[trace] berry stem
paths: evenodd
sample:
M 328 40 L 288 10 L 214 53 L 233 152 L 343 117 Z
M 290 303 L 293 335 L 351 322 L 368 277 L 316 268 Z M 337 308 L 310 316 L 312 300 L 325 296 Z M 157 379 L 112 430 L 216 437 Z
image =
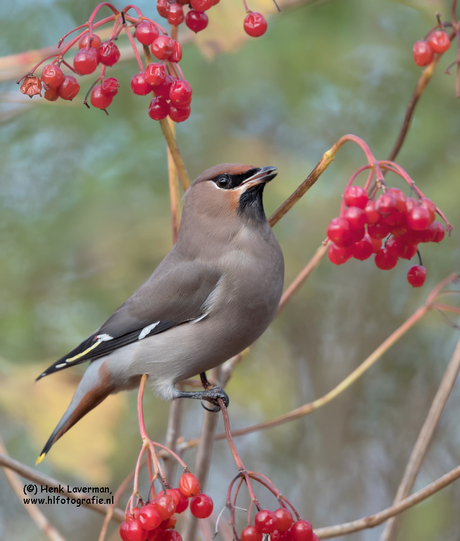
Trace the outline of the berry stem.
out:
M 145 69 L 138 50 L 136 44 L 132 35 L 128 28 L 127 28 L 125 24 L 123 27 L 127 35 L 131 45 L 137 61 L 141 72 L 144 72 Z
M 260 510 L 260 506 L 258 501 L 254 493 L 250 479 L 249 474 L 244 465 L 240 456 L 237 451 L 233 440 L 230 426 L 230 422 L 227 409 L 222 399 L 218 398 L 218 402 L 221 409 L 224 422 L 226 436 L 229 447 L 240 473 L 244 478 L 251 498 L 251 502 L 255 504 L 258 510 Z
M 273 227 L 294 205 L 313 185 L 334 160 L 338 151 L 346 142 L 350 141 L 358 144 L 365 154 L 369 165 L 374 168 L 380 182 L 383 180 L 383 176 L 375 159 L 367 144 L 360 138 L 351 134 L 347 134 L 339 139 L 329 150 L 324 153 L 320 161 L 317 165 L 304 181 L 293 193 L 275 212 L 269 219 L 269 223 Z
M 147 21 L 149 22 L 158 28 L 163 34 L 167 35 L 167 32 L 155 21 L 143 15 L 142 17 L 142 21 Z M 133 17 L 125 15 L 125 19 L 130 22 L 135 23 L 140 23 L 139 19 L 137 19 Z
M 417 194 L 420 198 L 424 198 L 425 196 L 421 190 L 417 187 L 415 183 L 407 173 L 404 169 L 397 164 L 391 161 L 386 160 L 382 160 L 380 163 L 382 167 L 398 175 L 405 180 L 408 184 Z M 442 211 L 436 206 L 436 212 L 439 214 L 446 224 L 446 228 L 450 236 L 453 226 L 449 222 Z
M 248 7 L 246 0 L 242 0 L 244 7 L 245 10 L 248 14 L 252 12 Z
M 102 2 L 96 6 L 88 20 L 88 26 L 90 29 L 92 25 L 95 17 L 100 9 L 105 6 L 106 6 L 113 12 L 116 17 L 120 17 L 120 13 L 111 3 L 107 2 Z

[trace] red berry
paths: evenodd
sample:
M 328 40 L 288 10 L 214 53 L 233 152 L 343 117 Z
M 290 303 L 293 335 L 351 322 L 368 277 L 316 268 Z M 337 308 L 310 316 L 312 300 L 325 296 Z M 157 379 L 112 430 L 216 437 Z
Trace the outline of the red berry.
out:
M 343 248 L 338 246 L 334 243 L 332 243 L 329 248 L 328 253 L 328 257 L 331 262 L 336 265 L 342 265 L 352 257 L 353 253 L 353 246 Z
M 145 75 L 145 79 L 148 84 L 152 86 L 158 86 L 164 83 L 166 78 L 166 70 L 163 64 L 157 63 L 150 63 L 146 68 Z
M 426 42 L 422 41 L 417 41 L 413 47 L 413 55 L 416 65 L 421 66 L 426 66 L 430 64 L 434 59 L 434 55 L 433 51 L 430 46 Z
M 49 87 L 49 85 L 44 84 L 43 87 L 45 91 L 44 94 L 44 98 L 48 100 L 49 101 L 56 101 L 59 97 L 58 89 Z
M 391 194 L 387 192 L 387 193 L 382 194 L 377 198 L 376 203 L 376 210 L 381 216 L 385 217 L 396 211 L 397 211 L 397 205 L 395 197 Z
M 162 518 L 164 520 L 169 519 L 175 512 L 176 508 L 174 498 L 170 495 L 165 493 L 161 493 L 156 497 L 155 504 L 155 508 Z
M 153 90 L 156 96 L 161 97 L 166 100 L 169 100 L 169 95 L 170 89 L 173 83 L 176 79 L 173 78 L 168 74 L 167 73 L 164 83 L 153 88 Z
M 355 243 L 352 247 L 352 254 L 354 258 L 362 261 L 367 259 L 374 253 L 374 249 L 370 237 L 366 235 L 363 239 Z
M 174 40 L 173 51 L 171 55 L 168 60 L 171 62 L 179 62 L 182 58 L 182 49 L 181 45 L 178 41 Z
M 208 518 L 211 514 L 213 510 L 213 502 L 210 496 L 200 493 L 193 497 L 190 502 L 190 508 L 192 515 L 198 518 Z
M 379 213 L 377 212 L 376 207 L 376 202 L 373 200 L 369 200 L 366 205 L 365 207 L 365 211 L 367 219 L 367 223 L 371 225 L 373 225 L 379 221 L 381 217 Z
M 366 191 L 363 187 L 359 186 L 355 186 L 351 186 L 345 191 L 344 196 L 345 204 L 350 207 L 353 206 L 363 209 L 365 209 L 368 202 L 368 196 Z
M 80 85 L 74 76 L 68 75 L 64 76 L 62 84 L 58 88 L 58 93 L 61 98 L 65 100 L 72 100 L 78 93 L 80 89 Z
M 86 48 L 89 42 L 89 47 L 97 49 L 101 46 L 101 39 L 95 34 L 92 35 L 91 40 L 90 39 L 89 33 L 87 33 L 80 39 L 78 45 L 79 49 Z
M 162 521 L 162 522 L 159 527 L 160 529 L 167 530 L 175 528 L 177 521 L 177 519 L 174 514 L 173 516 L 166 520 Z
M 263 536 L 261 532 L 259 532 L 255 526 L 250 525 L 244 528 L 241 534 L 241 541 L 262 541 Z
M 313 536 L 312 541 L 320 541 L 319 537 L 315 534 L 313 532 Z
M 153 89 L 146 80 L 146 75 L 144 71 L 132 77 L 131 82 L 131 87 L 133 92 L 137 95 L 146 95 L 150 93 Z
M 345 218 L 340 217 L 332 219 L 330 223 L 327 230 L 327 234 L 328 238 L 340 247 L 345 247 L 349 246 L 354 242 L 353 240 L 350 223 Z
M 178 488 L 173 488 L 175 489 L 168 489 L 167 492 L 169 494 L 174 498 L 175 498 L 176 509 L 176 513 L 180 514 L 186 510 L 188 506 L 189 502 L 188 497 L 183 494 L 182 493 Z
M 190 10 L 187 14 L 185 18 L 185 22 L 187 27 L 191 30 L 196 33 L 202 31 L 207 27 L 208 23 L 208 17 L 206 13 L 194 10 Z
M 173 105 L 180 107 L 187 106 L 190 104 L 192 97 L 192 90 L 191 86 L 187 81 L 183 80 L 174 81 L 170 88 L 169 97 Z
M 378 268 L 382 270 L 389 270 L 395 267 L 397 263 L 398 257 L 385 248 L 381 248 L 375 255 L 375 263 Z
M 163 520 L 162 516 L 159 513 L 155 507 L 154 503 L 151 502 L 147 505 L 143 507 L 139 514 L 139 520 L 142 526 L 146 530 L 152 530 L 160 526 Z
M 425 267 L 418 265 L 413 265 L 409 270 L 407 274 L 407 279 L 410 285 L 414 287 L 420 287 L 424 284 L 426 277 L 427 272 Z
M 174 46 L 173 41 L 170 37 L 166 36 L 160 36 L 155 39 L 151 46 L 151 50 L 155 57 L 161 60 L 165 60 L 169 58 L 173 51 Z
M 120 536 L 123 541 L 145 541 L 147 535 L 147 531 L 142 527 L 140 522 L 136 519 L 131 519 L 123 522 L 120 526 Z
M 250 12 L 244 20 L 244 29 L 247 34 L 252 37 L 260 37 L 266 32 L 267 28 L 267 23 L 263 15 L 257 12 Z
M 383 222 L 390 226 L 393 230 L 393 228 L 397 228 L 405 224 L 405 213 L 397 211 L 395 211 L 390 213 L 390 214 L 383 218 Z
M 368 233 L 371 238 L 378 239 L 382 239 L 387 236 L 390 232 L 390 226 L 389 226 L 383 222 L 379 222 L 373 225 L 368 225 Z
M 80 49 L 76 54 L 74 58 L 73 64 L 76 71 L 80 74 L 84 75 L 93 73 L 96 69 L 99 63 L 98 58 L 98 54 L 95 49 L 91 48 L 87 49 Z
M 436 213 L 436 206 L 433 202 L 433 201 L 428 198 L 423 197 L 420 202 L 420 206 L 425 208 L 428 210 L 430 217 L 430 223 L 435 221 Z
M 377 253 L 380 249 L 382 246 L 382 239 L 377 239 L 373 238 L 368 235 L 366 235 L 370 240 L 372 244 L 373 249 L 373 253 Z
M 292 541 L 292 536 L 290 531 L 281 532 L 277 530 L 276 530 L 271 534 L 270 535 L 270 540 L 273 541 Z
M 160 16 L 166 19 L 168 14 L 169 8 L 170 3 L 166 0 L 157 0 L 157 10 Z
M 389 188 L 386 193 L 389 193 L 394 197 L 396 201 L 397 211 L 403 213 L 405 213 L 407 209 L 406 208 L 406 197 L 403 191 L 397 188 Z
M 194 496 L 198 494 L 200 490 L 200 483 L 197 477 L 190 473 L 183 473 L 180 478 L 179 483 L 179 489 L 185 496 L 190 497 Z
M 367 222 L 366 214 L 364 210 L 358 207 L 354 206 L 349 206 L 345 211 L 343 217 L 347 219 L 353 229 L 363 229 Z
M 277 518 L 274 512 L 270 510 L 261 510 L 256 513 L 254 521 L 256 529 L 264 534 L 271 533 L 276 529 L 276 522 Z
M 448 50 L 450 47 L 450 41 L 448 36 L 446 32 L 442 30 L 439 30 L 432 33 L 429 38 L 428 44 L 433 52 L 441 54 Z
M 183 122 L 188 119 L 191 113 L 191 109 L 190 106 L 182 107 L 176 107 L 172 104 L 169 104 L 169 109 L 168 114 L 171 119 L 172 120 L 177 123 Z
M 120 52 L 117 46 L 111 41 L 107 41 L 101 44 L 99 49 L 100 55 L 100 62 L 107 66 L 113 66 L 119 60 L 120 56 Z
M 417 245 L 413 244 L 405 243 L 400 243 L 402 244 L 398 244 L 398 257 L 404 259 L 409 260 L 413 258 L 416 254 L 417 252 Z
M 91 96 L 90 101 L 93 106 L 100 109 L 105 109 L 110 106 L 113 100 L 113 97 L 102 92 L 101 85 L 96 85 L 91 92 Z
M 427 228 L 431 222 L 430 215 L 429 211 L 425 208 L 420 206 L 412 208 L 407 214 L 407 224 L 410 229 L 417 231 L 421 231 Z
M 118 90 L 119 84 L 117 79 L 113 77 L 108 77 L 110 78 L 105 78 L 101 83 L 101 92 L 108 96 L 115 96 L 118 92 Z
M 413 198 L 411 197 L 407 197 L 406 200 L 406 211 L 408 212 L 414 208 L 415 207 L 419 206 L 419 202 Z
M 313 541 L 313 529 L 311 523 L 305 520 L 301 519 L 294 523 L 291 529 L 292 541 Z
M 191 5 L 194 10 L 202 12 L 209 10 L 213 5 L 213 0 L 191 0 Z
M 158 529 L 148 531 L 147 541 L 165 541 L 166 539 L 167 532 L 163 529 L 159 527 Z
M 47 84 L 51 89 L 56 89 L 62 84 L 64 77 L 62 70 L 57 65 L 53 64 L 49 64 L 44 66 L 42 73 L 41 79 L 43 83 Z
M 144 21 L 137 25 L 134 36 L 141 44 L 146 45 L 151 45 L 155 39 L 159 36 L 159 31 L 155 25 L 148 21 Z
M 357 242 L 363 239 L 365 235 L 365 231 L 364 227 L 357 229 L 351 228 L 351 237 L 352 241 L 351 242 L 352 244 Z
M 445 230 L 444 226 L 440 223 L 435 221 L 430 225 L 430 229 L 432 226 L 434 230 L 435 228 L 435 237 L 433 238 L 433 242 L 439 243 L 440 242 L 444 239 L 445 234 Z M 45 96 L 46 98 L 46 93 Z
M 155 97 L 157 98 L 152 99 L 151 103 L 150 103 L 148 111 L 148 115 L 154 120 L 162 120 L 168 116 L 169 109 L 169 105 L 165 99 L 160 97 Z
M 283 532 L 287 531 L 291 527 L 293 520 L 292 515 L 288 509 L 284 508 L 280 508 L 274 511 L 277 519 L 276 524 L 276 528 L 279 532 Z
M 184 20 L 185 19 L 183 11 L 182 5 L 178 3 L 171 3 L 169 9 L 168 16 L 167 18 L 170 25 L 176 26 L 180 25 Z
M 164 540 L 167 541 L 182 541 L 182 537 L 181 536 L 177 531 L 171 530 L 169 531 L 167 531 Z

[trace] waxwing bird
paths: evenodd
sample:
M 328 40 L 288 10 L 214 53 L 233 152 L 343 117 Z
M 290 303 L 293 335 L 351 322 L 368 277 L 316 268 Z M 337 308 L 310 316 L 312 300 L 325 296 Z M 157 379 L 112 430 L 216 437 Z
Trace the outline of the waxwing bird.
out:
M 138 387 L 144 373 L 155 390 L 163 399 L 196 398 L 217 404 L 217 398 L 229 399 L 220 388 L 207 388 L 205 372 L 245 349 L 259 337 L 274 318 L 283 288 L 284 264 L 282 252 L 264 213 L 262 196 L 265 185 L 277 175 L 275 166 L 259 168 L 240 164 L 222 164 L 208 169 L 195 180 L 186 193 L 177 242 L 146 282 L 110 316 L 104 324 L 79 345 L 47 369 L 37 379 L 86 361 L 91 361 L 73 397 L 70 405 L 47 442 L 37 462 L 41 461 L 56 441 L 87 413 L 103 401 L 109 394 Z M 175 383 L 200 374 L 206 390 L 198 392 L 185 392 L 175 388 Z

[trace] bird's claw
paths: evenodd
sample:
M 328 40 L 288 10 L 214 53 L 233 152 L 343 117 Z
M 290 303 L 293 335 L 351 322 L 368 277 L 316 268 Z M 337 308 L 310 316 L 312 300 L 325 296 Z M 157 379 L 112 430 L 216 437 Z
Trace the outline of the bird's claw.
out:
M 202 403 L 203 408 L 208 411 L 215 412 L 219 412 L 221 409 L 219 402 L 220 398 L 223 402 L 225 407 L 227 408 L 229 404 L 229 399 L 227 394 L 218 386 L 215 386 L 205 391 L 202 398 L 208 402 L 210 402 L 215 408 L 208 408 Z

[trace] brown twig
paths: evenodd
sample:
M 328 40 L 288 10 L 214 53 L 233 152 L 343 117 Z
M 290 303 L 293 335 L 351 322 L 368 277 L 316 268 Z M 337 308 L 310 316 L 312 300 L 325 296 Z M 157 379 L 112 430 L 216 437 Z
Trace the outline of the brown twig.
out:
M 65 539 L 58 531 L 48 520 L 36 504 L 32 503 L 24 503 L 23 484 L 20 480 L 18 475 L 6 466 L 2 466 L 2 469 L 5 476 L 12 489 L 33 520 L 46 537 L 52 541 L 65 541 Z M 7 451 L 4 445 L 1 436 L 0 438 L 0 452 L 7 456 Z
M 429 447 L 431 441 L 444 409 L 452 390 L 460 370 L 460 340 L 459 340 L 453 354 L 437 392 L 412 452 L 396 494 L 393 504 L 396 504 L 409 496 Z M 396 517 L 389 520 L 381 536 L 381 541 L 393 541 L 396 539 L 401 517 Z
M 399 153 L 407 135 L 415 110 L 417 104 L 423 92 L 430 81 L 434 73 L 434 71 L 442 55 L 442 54 L 436 56 L 432 63 L 427 66 L 423 71 L 421 75 L 414 91 L 410 99 L 405 115 L 404 120 L 399 133 L 395 144 L 388 157 L 388 161 L 394 161 Z M 455 36 L 455 30 L 448 36 L 451 41 Z
M 330 242 L 325 245 L 321 245 L 307 264 L 284 292 L 281 298 L 277 311 L 277 315 L 281 312 L 286 305 L 297 292 L 316 267 L 319 265 L 322 259 L 327 254 Z
M 409 497 L 394 505 L 378 513 L 362 518 L 358 520 L 330 527 L 318 528 L 315 532 L 321 540 L 336 537 L 374 527 L 384 522 L 395 515 L 399 514 L 426 499 L 451 484 L 460 477 L 460 465 L 446 474 Z
M 42 486 L 55 487 L 59 490 L 59 488 L 66 487 L 67 483 L 62 483 L 29 467 L 10 457 L 0 453 L 0 466 L 8 468 L 16 472 L 22 477 Z M 87 503 L 83 500 L 81 501 L 81 505 L 104 515 L 108 513 L 111 506 L 107 504 L 97 504 Z M 113 520 L 121 523 L 124 519 L 124 513 L 121 509 L 117 508 L 113 511 Z M 60 494 L 66 497 L 72 498 L 79 500 L 75 493 L 61 490 Z

